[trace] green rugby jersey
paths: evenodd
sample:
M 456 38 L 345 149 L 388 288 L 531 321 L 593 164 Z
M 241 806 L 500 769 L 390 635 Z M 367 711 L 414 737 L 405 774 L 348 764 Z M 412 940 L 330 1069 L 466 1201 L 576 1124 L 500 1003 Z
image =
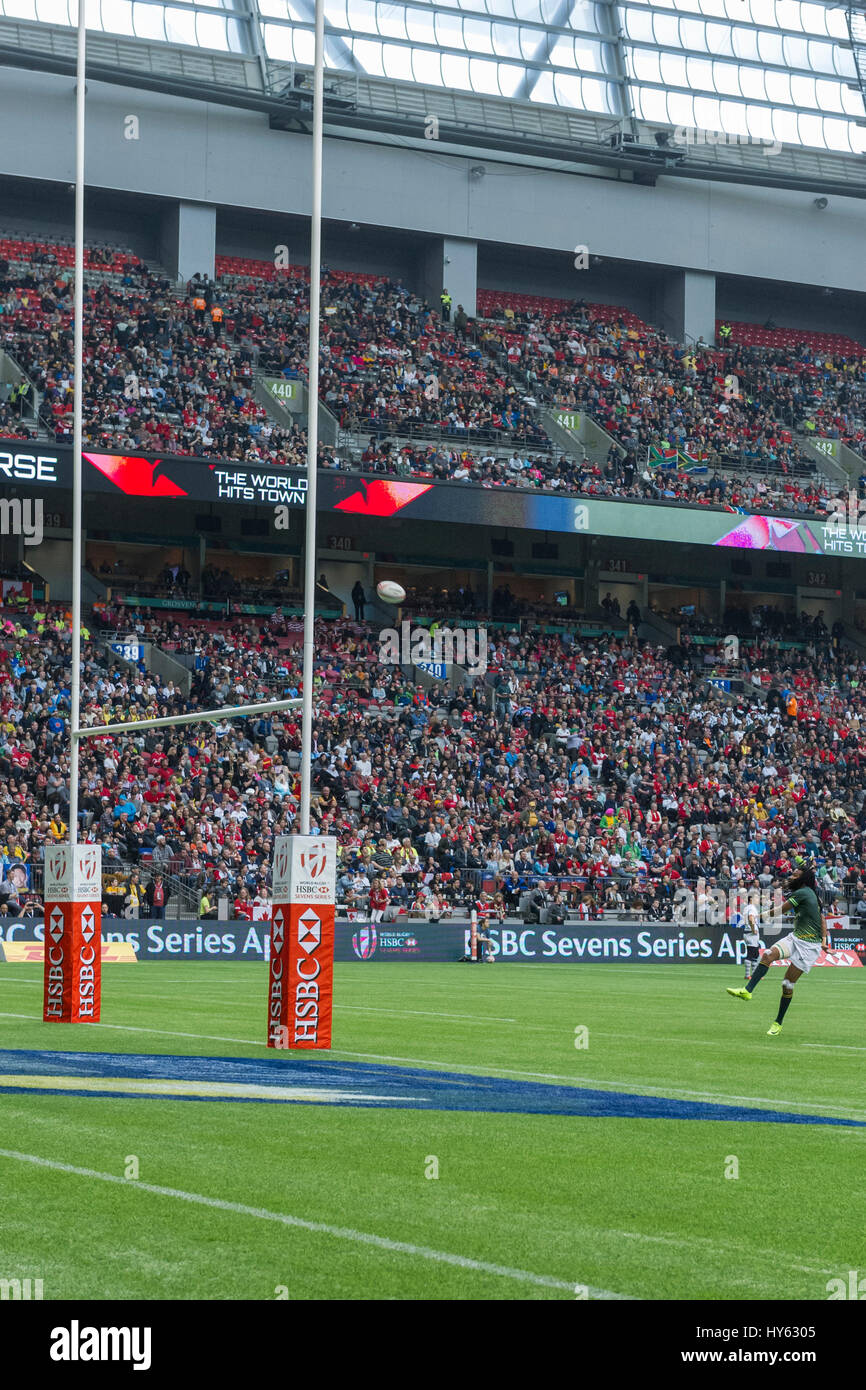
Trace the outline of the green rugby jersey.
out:
M 793 908 L 795 916 L 793 932 L 796 937 L 813 942 L 822 942 L 821 921 L 821 909 L 816 894 L 811 888 L 803 887 L 789 894 L 786 905 Z

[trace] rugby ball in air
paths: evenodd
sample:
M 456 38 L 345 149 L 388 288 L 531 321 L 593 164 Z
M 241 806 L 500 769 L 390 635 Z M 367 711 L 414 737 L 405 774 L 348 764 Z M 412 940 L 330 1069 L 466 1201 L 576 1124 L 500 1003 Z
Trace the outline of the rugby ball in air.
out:
M 378 583 L 376 590 L 377 594 L 382 601 L 391 604 L 400 604 L 406 599 L 406 593 L 403 587 L 395 581 L 389 580 L 383 580 Z

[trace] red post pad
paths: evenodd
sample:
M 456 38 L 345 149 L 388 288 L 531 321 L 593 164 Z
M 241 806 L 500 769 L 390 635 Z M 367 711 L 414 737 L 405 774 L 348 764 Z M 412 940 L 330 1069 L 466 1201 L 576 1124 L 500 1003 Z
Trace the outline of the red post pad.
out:
M 331 1046 L 336 868 L 336 838 L 324 836 L 278 836 L 274 852 L 268 1007 L 268 1048 L 327 1049 Z
M 74 846 L 59 843 L 48 848 L 45 859 L 44 931 L 45 940 L 43 1020 L 47 1022 L 98 1022 L 100 1017 L 101 989 L 101 847 L 97 845 Z

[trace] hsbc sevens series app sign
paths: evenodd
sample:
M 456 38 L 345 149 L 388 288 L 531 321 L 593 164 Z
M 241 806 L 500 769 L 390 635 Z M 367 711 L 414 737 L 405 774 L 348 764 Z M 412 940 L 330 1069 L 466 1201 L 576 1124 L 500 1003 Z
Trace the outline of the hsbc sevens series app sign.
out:
M 61 843 L 47 849 L 45 860 L 44 929 L 44 1021 L 71 1022 L 98 1022 L 100 1015 L 101 993 L 101 846 L 95 845 L 73 846 Z
M 331 1044 L 336 866 L 336 838 L 324 836 L 278 836 L 274 850 L 269 977 L 267 1046 L 277 1048 L 329 1049 Z

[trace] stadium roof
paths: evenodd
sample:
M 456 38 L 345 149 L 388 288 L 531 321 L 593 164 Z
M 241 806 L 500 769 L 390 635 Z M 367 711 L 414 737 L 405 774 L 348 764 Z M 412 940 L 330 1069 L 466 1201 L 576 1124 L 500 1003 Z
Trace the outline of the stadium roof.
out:
M 866 199 L 866 127 L 863 92 L 866 81 L 866 0 L 839 7 L 824 0 L 630 0 L 625 5 L 602 0 L 411 0 L 327 0 L 325 134 L 334 137 L 427 148 L 429 117 L 438 119 L 439 151 L 575 172 L 582 167 L 613 178 L 653 184 L 660 175 Z M 274 128 L 310 133 L 314 0 L 174 0 L 87 0 L 88 77 L 96 81 L 262 112 Z M 0 65 L 71 75 L 75 72 L 75 0 L 0 0 Z
M 863 0 L 847 5 L 818 0 L 568 0 L 325 0 L 327 66 L 329 70 L 556 107 L 621 121 L 689 127 L 849 154 L 866 152 L 863 99 L 859 79 L 859 40 L 866 42 Z M 89 0 L 87 26 L 111 34 L 254 57 L 266 82 L 270 62 L 312 65 L 314 0 L 214 0 L 210 3 L 158 0 Z M 75 23 L 76 0 L 0 0 L 0 16 L 56 26 Z

